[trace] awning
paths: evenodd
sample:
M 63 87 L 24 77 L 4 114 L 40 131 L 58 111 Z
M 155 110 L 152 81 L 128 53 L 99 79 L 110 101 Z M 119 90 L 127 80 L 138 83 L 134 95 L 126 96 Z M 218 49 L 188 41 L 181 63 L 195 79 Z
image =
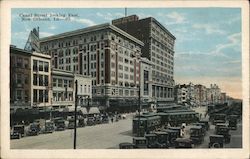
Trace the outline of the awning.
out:
M 99 108 L 97 107 L 91 107 L 88 114 L 99 114 L 100 112 Z
M 78 106 L 77 111 L 82 113 L 83 114 L 88 114 L 87 111 L 88 110 L 84 107 L 79 107 Z

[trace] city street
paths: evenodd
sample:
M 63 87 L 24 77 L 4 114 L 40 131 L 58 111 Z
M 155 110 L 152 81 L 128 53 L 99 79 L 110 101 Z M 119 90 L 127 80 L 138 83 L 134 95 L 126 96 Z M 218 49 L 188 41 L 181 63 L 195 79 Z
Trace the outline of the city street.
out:
M 77 149 L 114 149 L 119 148 L 119 143 L 126 142 L 132 142 L 132 120 L 133 114 L 129 114 L 126 119 L 120 120 L 117 122 L 92 126 L 88 126 L 81 128 L 77 128 Z M 11 140 L 11 148 L 16 149 L 73 149 L 73 141 L 74 129 L 67 129 L 64 131 L 57 131 L 51 134 L 41 134 L 37 136 L 28 136 L 18 140 Z M 237 130 L 230 130 L 231 138 L 231 143 L 223 145 L 226 148 L 242 148 L 242 126 L 239 122 Z M 215 125 L 210 125 L 210 129 L 206 133 L 204 140 L 204 142 L 200 145 L 195 146 L 195 148 L 208 148 L 209 140 L 210 135 L 214 134 L 215 129 Z M 199 113 L 202 114 L 202 118 L 206 117 L 205 116 L 206 107 L 192 108 Z M 189 125 L 186 128 L 187 137 L 189 137 Z
M 89 126 L 81 128 L 77 128 L 77 149 L 101 149 L 114 148 L 118 148 L 119 143 L 124 142 L 132 142 L 132 114 L 127 115 L 127 119 L 121 120 L 117 122 L 92 126 Z M 17 140 L 11 140 L 11 148 L 16 149 L 73 149 L 73 141 L 74 129 L 67 129 L 64 131 L 57 131 L 51 134 L 41 134 L 37 136 L 30 136 Z

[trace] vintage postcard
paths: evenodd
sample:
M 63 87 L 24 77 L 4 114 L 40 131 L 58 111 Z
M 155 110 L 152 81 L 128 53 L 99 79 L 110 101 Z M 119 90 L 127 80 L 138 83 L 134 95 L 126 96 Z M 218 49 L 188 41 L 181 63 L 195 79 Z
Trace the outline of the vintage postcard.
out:
M 1 142 L 1 158 L 8 158 L 249 158 L 249 3 L 242 1 L 236 2 L 228 1 L 105 1 L 34 1 L 1 1 Z

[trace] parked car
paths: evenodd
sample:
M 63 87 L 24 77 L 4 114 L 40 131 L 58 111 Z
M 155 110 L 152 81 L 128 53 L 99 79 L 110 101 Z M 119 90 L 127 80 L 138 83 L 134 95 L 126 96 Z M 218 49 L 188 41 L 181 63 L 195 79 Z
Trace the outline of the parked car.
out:
M 135 145 L 131 143 L 126 142 L 124 143 L 120 143 L 119 145 L 119 149 L 134 149 Z
M 229 131 L 230 129 L 228 127 L 224 126 L 217 128 L 216 134 L 219 135 L 223 135 L 225 143 L 230 143 L 231 137 L 230 133 L 229 135 Z
M 61 131 L 65 130 L 65 121 L 61 119 L 60 120 L 56 120 L 55 123 L 56 131 Z
M 84 127 L 85 125 L 85 119 L 83 118 L 79 118 L 78 121 L 78 127 Z
M 190 129 L 190 138 L 193 142 L 195 144 L 201 144 L 204 140 L 203 128 L 200 126 L 192 126 Z
M 68 120 L 68 129 L 74 129 L 75 127 L 75 122 L 74 118 L 72 118 Z
M 159 148 L 168 148 L 169 146 L 169 134 L 166 132 L 162 131 L 158 131 L 154 133 L 157 135 L 157 141 Z
M 210 129 L 209 120 L 207 119 L 203 119 L 198 122 L 200 123 L 204 123 L 205 125 L 206 130 L 208 131 Z
M 40 124 L 38 123 L 32 123 L 29 125 L 28 134 L 30 136 L 34 136 L 39 134 L 41 129 L 40 128 Z
M 191 139 L 187 138 L 177 138 L 175 141 L 175 148 L 193 148 L 193 143 Z
M 224 136 L 222 135 L 210 135 L 209 140 L 210 138 L 210 141 L 208 147 L 211 148 L 223 148 L 224 138 Z
M 143 149 L 147 148 L 147 141 L 145 137 L 134 137 L 133 139 L 133 143 L 135 146 L 135 148 Z
M 164 129 L 163 130 L 163 131 L 168 133 L 168 140 L 169 146 L 174 147 L 176 138 L 179 138 L 180 136 L 180 132 L 178 130 Z
M 24 125 L 15 125 L 13 128 L 13 130 L 11 134 L 10 133 L 10 138 L 13 139 L 19 139 L 25 135 L 24 129 Z
M 88 117 L 87 120 L 87 125 L 90 126 L 95 125 L 96 124 L 95 119 L 95 117 Z
M 54 127 L 54 123 L 51 121 L 46 121 L 44 131 L 44 133 L 53 133 L 55 128 Z
M 147 148 L 158 148 L 157 139 L 157 135 L 155 134 L 146 134 L 145 137 L 147 141 Z

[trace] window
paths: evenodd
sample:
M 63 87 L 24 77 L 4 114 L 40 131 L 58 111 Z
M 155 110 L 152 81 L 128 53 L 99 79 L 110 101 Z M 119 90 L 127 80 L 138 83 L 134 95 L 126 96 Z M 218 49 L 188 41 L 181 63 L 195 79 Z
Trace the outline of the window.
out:
M 17 57 L 17 67 L 22 68 L 22 58 L 21 57 Z
M 33 74 L 33 85 L 37 85 L 37 74 Z
M 57 79 L 55 78 L 53 78 L 53 86 L 56 87 L 57 87 Z
M 33 60 L 33 71 L 37 71 L 37 68 L 38 64 L 37 60 Z
M 43 75 L 39 75 L 39 86 L 43 86 L 44 85 L 43 80 Z
M 22 91 L 21 90 L 17 90 L 16 93 L 16 99 L 18 100 L 22 100 Z
M 48 102 L 48 90 L 46 90 L 44 91 L 45 97 L 45 102 Z
M 43 71 L 43 62 L 41 61 L 39 61 L 39 71 Z
M 73 81 L 71 80 L 69 80 L 69 87 L 72 88 L 73 88 Z
M 46 74 L 44 77 L 44 85 L 47 86 L 48 86 L 48 76 Z
M 29 62 L 28 59 L 24 59 L 24 66 L 27 70 Z
M 68 80 L 64 80 L 64 87 L 68 87 Z
M 43 101 L 43 90 L 39 90 L 39 102 L 42 103 Z
M 28 90 L 25 90 L 25 94 L 24 99 L 25 97 L 25 102 L 28 102 Z
M 62 79 L 58 79 L 58 87 L 62 87 Z
M 22 84 L 22 75 L 21 74 L 17 74 L 16 77 L 16 83 L 18 84 Z
M 49 63 L 48 62 L 44 62 L 44 71 L 47 72 L 48 72 Z
M 36 103 L 37 101 L 37 90 L 35 88 L 33 91 L 33 102 Z
M 84 91 L 86 94 L 87 90 L 87 85 L 84 85 Z

